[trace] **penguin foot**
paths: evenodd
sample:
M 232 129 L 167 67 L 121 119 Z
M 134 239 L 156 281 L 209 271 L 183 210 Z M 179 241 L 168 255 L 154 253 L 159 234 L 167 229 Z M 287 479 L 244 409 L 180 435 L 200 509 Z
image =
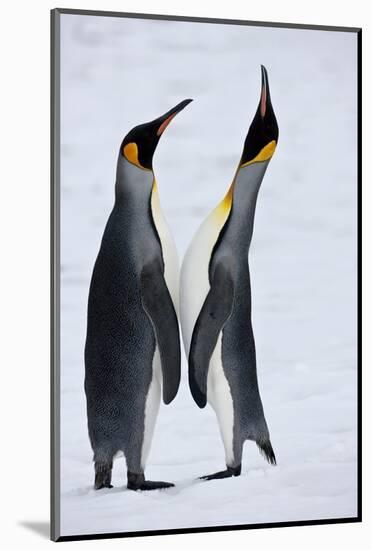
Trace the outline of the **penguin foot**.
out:
M 141 490 L 150 490 L 163 489 L 167 488 L 174 487 L 174 484 L 172 483 L 160 481 L 155 481 L 145 480 L 144 474 L 136 474 L 129 471 L 127 477 L 128 477 L 127 488 L 134 491 Z
M 221 479 L 235 476 L 236 477 L 240 475 L 241 473 L 241 464 L 235 467 L 230 467 L 228 466 L 226 470 L 217 472 L 213 474 L 202 476 L 198 479 L 207 480 Z

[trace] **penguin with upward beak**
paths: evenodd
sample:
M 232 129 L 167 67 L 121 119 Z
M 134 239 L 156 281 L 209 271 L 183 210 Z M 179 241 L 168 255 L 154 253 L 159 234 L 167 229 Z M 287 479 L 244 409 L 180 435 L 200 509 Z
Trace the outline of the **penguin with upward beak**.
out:
M 202 479 L 217 479 L 240 475 L 243 445 L 246 440 L 255 441 L 267 461 L 272 464 L 276 462 L 258 388 L 255 347 L 251 316 L 251 294 L 248 253 L 253 232 L 254 216 L 258 192 L 265 173 L 278 141 L 278 127 L 271 101 L 267 71 L 262 65 L 262 81 L 260 102 L 244 143 L 242 155 L 232 182 L 225 197 L 203 223 L 190 244 L 184 259 L 181 272 L 180 305 L 182 333 L 189 364 L 189 383 L 192 396 L 199 407 L 203 409 L 208 401 L 216 413 L 225 450 L 226 469 L 203 477 Z
M 175 246 L 161 210 L 152 164 L 153 155 L 162 134 L 172 119 L 193 100 L 183 101 L 162 116 L 150 122 L 135 127 L 126 135 L 120 147 L 117 164 L 114 206 L 105 228 L 99 252 L 94 267 L 89 291 L 87 329 L 85 349 L 85 387 L 89 437 L 94 453 L 95 475 L 95 489 L 110 488 L 113 460 L 117 453 L 124 453 L 127 466 L 127 488 L 134 490 L 148 490 L 172 487 L 172 483 L 145 480 L 144 472 L 162 392 L 164 404 L 170 403 L 176 395 L 180 380 L 180 364 L 181 360 L 179 330 L 176 310 L 178 302 L 178 267 Z

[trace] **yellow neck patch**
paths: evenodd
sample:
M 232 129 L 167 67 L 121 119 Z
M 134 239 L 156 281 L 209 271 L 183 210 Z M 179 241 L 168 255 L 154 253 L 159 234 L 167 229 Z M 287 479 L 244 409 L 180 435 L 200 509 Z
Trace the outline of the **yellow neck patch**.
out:
M 158 191 L 157 182 L 154 176 L 152 187 L 152 195 L 154 195 L 158 194 Z
M 140 163 L 138 159 L 138 148 L 136 143 L 132 142 L 127 144 L 126 144 L 123 149 L 123 153 L 126 159 L 131 163 L 140 168 L 144 170 L 148 170 L 147 168 L 143 167 Z
M 223 215 L 228 215 L 231 209 L 232 202 L 233 198 L 233 195 L 234 181 L 233 181 L 228 190 L 225 196 L 222 201 L 221 201 L 217 207 L 218 211 Z
M 275 151 L 276 145 L 276 141 L 272 140 L 263 148 L 255 158 L 243 164 L 239 167 L 235 176 L 224 198 L 218 205 L 215 210 L 216 214 L 220 217 L 226 220 L 228 216 L 232 206 L 234 185 L 237 174 L 239 169 L 249 165 L 253 163 L 266 161 L 270 159 L 273 155 Z
M 220 203 L 215 208 L 214 212 L 220 222 L 224 225 L 225 221 L 227 220 L 232 207 L 233 198 L 233 194 L 236 176 L 237 172 L 233 179 L 231 184 L 226 194 Z
M 267 144 L 258 154 L 256 157 L 249 161 L 241 165 L 240 168 L 242 168 L 256 162 L 262 162 L 270 159 L 273 155 L 275 151 L 276 146 L 276 142 L 277 141 L 273 140 Z
M 151 197 L 151 208 L 153 216 L 156 218 L 156 216 L 161 209 L 159 196 L 157 184 L 155 177 L 154 177 L 152 186 Z

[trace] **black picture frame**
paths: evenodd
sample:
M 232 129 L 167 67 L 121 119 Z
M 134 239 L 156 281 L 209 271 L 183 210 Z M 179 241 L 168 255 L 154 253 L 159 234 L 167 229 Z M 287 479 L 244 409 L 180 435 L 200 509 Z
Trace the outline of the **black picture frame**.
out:
M 51 445 L 51 539 L 56 542 L 67 541 L 177 534 L 285 527 L 349 523 L 362 522 L 362 337 L 362 153 L 362 28 L 254 21 L 227 19 L 106 11 L 57 8 L 51 11 L 51 192 L 51 232 L 50 236 L 51 272 L 51 429 L 50 437 Z M 64 536 L 60 534 L 60 355 L 60 176 L 60 18 L 62 14 L 172 21 L 179 21 L 261 27 L 272 27 L 290 29 L 317 30 L 355 33 L 357 37 L 357 320 L 357 442 L 357 516 L 340 518 L 237 525 L 231 525 L 174 529 L 92 534 Z

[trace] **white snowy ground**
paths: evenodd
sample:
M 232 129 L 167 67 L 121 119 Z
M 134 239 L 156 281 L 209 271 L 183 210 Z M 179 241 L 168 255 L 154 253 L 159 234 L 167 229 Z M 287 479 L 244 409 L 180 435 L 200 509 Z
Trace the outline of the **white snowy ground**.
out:
M 61 306 L 62 381 L 61 436 L 61 522 L 63 535 L 347 517 L 356 515 L 356 42 L 354 34 L 174 22 L 144 21 L 62 15 L 62 287 Z M 165 492 L 133 493 L 125 489 L 126 472 L 123 458 L 114 462 L 113 489 L 94 492 L 92 456 L 86 425 L 83 354 L 88 284 L 106 220 L 112 206 L 116 159 L 121 138 L 133 126 L 158 116 L 181 100 L 192 96 L 196 100 L 175 119 L 163 136 L 156 152 L 155 167 L 163 208 L 176 239 L 180 258 L 203 218 L 223 196 L 232 176 L 260 96 L 260 63 L 268 68 L 273 102 L 280 129 L 279 145 L 265 177 L 259 196 L 251 255 L 253 310 L 260 388 L 278 464 L 276 468 L 267 465 L 252 442 L 245 445 L 242 477 L 205 483 L 195 480 L 198 476 L 224 467 L 224 455 L 214 414 L 209 407 L 202 411 L 193 403 L 188 389 L 185 357 L 180 391 L 174 403 L 161 407 L 146 475 L 150 478 L 175 481 L 176 487 Z

